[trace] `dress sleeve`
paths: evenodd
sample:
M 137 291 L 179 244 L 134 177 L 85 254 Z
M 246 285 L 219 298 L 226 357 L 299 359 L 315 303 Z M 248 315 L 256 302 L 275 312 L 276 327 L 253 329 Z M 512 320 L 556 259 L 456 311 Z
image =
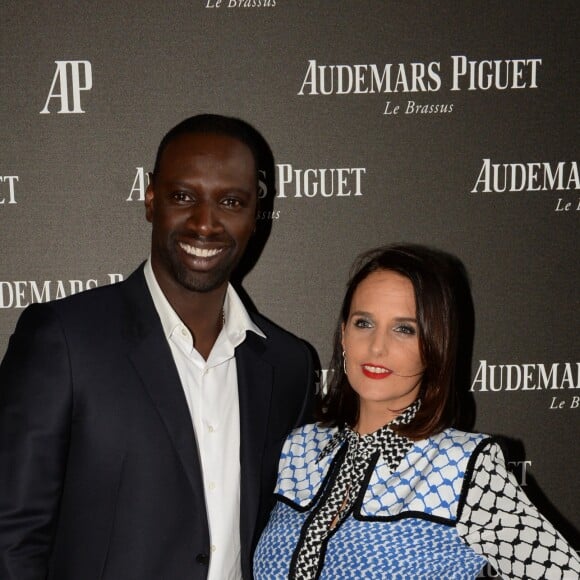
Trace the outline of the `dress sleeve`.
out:
M 512 473 L 508 471 L 499 444 L 490 441 L 477 455 L 467 487 L 464 504 L 458 517 L 457 530 L 460 537 L 476 552 L 486 558 L 504 579 L 539 579 L 556 580 L 580 578 L 580 560 L 574 550 L 539 512 L 520 487 Z

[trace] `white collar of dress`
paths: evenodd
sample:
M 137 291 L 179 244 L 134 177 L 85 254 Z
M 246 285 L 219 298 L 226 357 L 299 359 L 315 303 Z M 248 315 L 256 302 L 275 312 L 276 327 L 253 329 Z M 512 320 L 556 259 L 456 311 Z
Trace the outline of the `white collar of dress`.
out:
M 357 434 L 350 426 L 344 426 L 337 431 L 320 453 L 317 460 L 320 461 L 347 441 L 351 449 L 356 449 L 356 454 L 368 456 L 379 450 L 387 461 L 392 470 L 397 466 L 401 458 L 401 453 L 409 450 L 413 444 L 412 440 L 395 432 L 392 427 L 396 425 L 407 424 L 414 418 L 421 405 L 421 401 L 419 398 L 398 416 L 381 428 L 372 433 L 364 435 Z M 399 452 L 393 453 L 396 448 Z

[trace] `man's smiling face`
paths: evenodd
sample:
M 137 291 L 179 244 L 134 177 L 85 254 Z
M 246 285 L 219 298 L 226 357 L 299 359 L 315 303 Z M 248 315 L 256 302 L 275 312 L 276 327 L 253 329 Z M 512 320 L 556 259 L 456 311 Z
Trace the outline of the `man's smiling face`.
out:
M 240 260 L 255 227 L 258 190 L 256 161 L 249 147 L 235 138 L 226 135 L 209 133 L 182 134 L 168 144 L 162 155 L 158 170 L 147 190 L 145 201 L 147 220 L 152 223 L 152 240 L 151 257 L 153 269 L 160 284 L 167 294 L 167 288 L 185 289 L 196 292 L 207 292 L 226 285 L 233 270 Z

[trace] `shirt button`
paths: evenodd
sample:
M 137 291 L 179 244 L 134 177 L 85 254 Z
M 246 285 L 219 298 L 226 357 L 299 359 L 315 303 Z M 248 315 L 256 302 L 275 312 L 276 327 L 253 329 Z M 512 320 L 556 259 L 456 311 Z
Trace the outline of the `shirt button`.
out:
M 181 332 L 183 336 L 187 336 L 188 334 L 188 333 L 187 329 L 183 328 L 182 327 Z
M 209 486 L 209 490 L 211 491 L 215 490 L 216 484 L 214 482 L 210 482 L 208 488 Z
M 216 550 L 216 546 L 212 544 L 211 547 L 211 552 L 215 552 Z
M 208 425 L 208 432 L 213 433 L 215 431 L 214 427 L 210 425 L 209 427 Z

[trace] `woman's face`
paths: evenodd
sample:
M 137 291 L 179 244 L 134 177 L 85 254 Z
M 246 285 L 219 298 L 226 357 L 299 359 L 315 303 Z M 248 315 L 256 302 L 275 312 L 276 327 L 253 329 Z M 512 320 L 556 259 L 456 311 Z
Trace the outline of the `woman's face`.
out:
M 342 345 L 345 352 L 347 373 L 350 384 L 359 397 L 361 414 L 365 411 L 384 412 L 386 423 L 398 415 L 417 398 L 424 370 L 419 348 L 418 329 L 413 285 L 408 278 L 389 270 L 381 270 L 372 273 L 360 283 L 354 293 L 348 318 L 342 328 Z

